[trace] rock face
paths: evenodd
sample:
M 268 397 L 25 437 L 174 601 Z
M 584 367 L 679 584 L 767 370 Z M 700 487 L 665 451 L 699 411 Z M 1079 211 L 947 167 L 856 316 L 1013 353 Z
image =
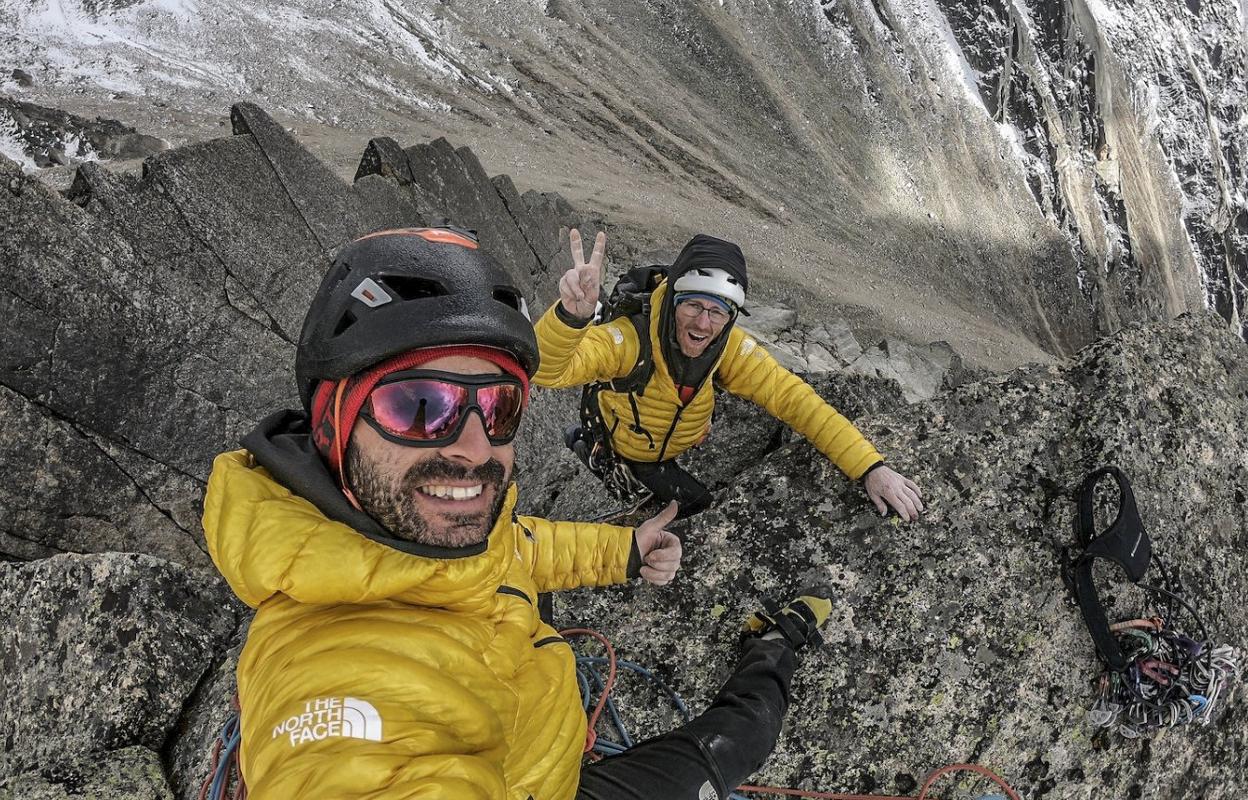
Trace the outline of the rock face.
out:
M 28 796 L 21 787 L 37 784 L 62 785 L 70 793 L 108 779 L 102 764 L 92 769 L 72 761 L 99 753 L 128 764 L 119 777 L 136 772 L 161 778 L 159 755 L 183 713 L 184 705 L 238 623 L 231 595 L 217 576 L 138 554 L 108 554 L 96 556 L 56 556 L 24 566 L 0 565 L 0 609 L 5 610 L 0 645 L 4 668 L 0 683 L 6 700 L 0 718 L 0 736 L 5 744 L 0 777 L 30 773 L 6 787 L 0 782 L 0 797 L 7 788 L 16 797 Z M 141 786 L 152 782 L 132 776 Z
M 878 517 L 861 491 L 784 426 L 745 402 L 722 396 L 710 438 L 687 462 L 716 491 L 718 507 L 683 526 L 688 561 L 673 587 L 580 592 L 557 599 L 556 618 L 605 630 L 625 657 L 654 668 L 697 708 L 704 707 L 732 659 L 736 627 L 764 596 L 783 596 L 817 578 L 839 589 L 826 648 L 805 659 L 784 739 L 758 780 L 831 790 L 909 792 L 929 769 L 953 760 L 979 760 L 1004 774 L 1027 798 L 1238 797 L 1247 786 L 1243 689 L 1235 690 L 1217 726 L 1141 742 L 1096 738 L 1084 718 L 1097 665 L 1079 617 L 1064 601 L 1055 552 L 1069 538 L 1071 488 L 1093 466 L 1115 462 L 1132 476 L 1146 523 L 1219 640 L 1248 644 L 1248 620 L 1242 607 L 1248 563 L 1248 347 L 1214 314 L 1125 327 L 1062 365 L 1034 366 L 991 378 L 961 370 L 950 350 L 888 338 L 864 348 L 848 323 L 780 312 L 758 318 L 774 348 L 804 362 L 816 390 L 860 426 L 897 468 L 922 484 L 929 512 L 911 527 Z M 213 737 L 226 717 L 246 617 L 207 565 L 197 516 L 209 461 L 272 409 L 296 404 L 290 371 L 303 310 L 336 245 L 374 227 L 423 224 L 454 201 L 529 270 L 534 310 L 559 263 L 566 226 L 600 218 L 552 194 L 520 193 L 506 176 L 484 177 L 464 149 L 373 139 L 352 185 L 341 181 L 260 108 L 241 103 L 230 116 L 234 135 L 149 158 L 142 176 L 119 175 L 86 163 L 63 197 L 0 157 L 0 419 L 0 459 L 13 479 L 0 485 L 0 557 L 20 563 L 0 564 L 0 740 L 0 798 L 195 797 Z M 562 445 L 561 429 L 576 419 L 577 391 L 536 393 L 517 444 L 523 511 L 584 519 L 614 506 Z M 662 700 L 625 681 L 619 697 L 637 732 L 657 732 L 673 724 Z M 641 257 L 653 243 L 614 227 L 627 258 Z M 1139 594 L 1115 588 L 1115 610 L 1135 612 Z
M 983 3 L 945 3 L 951 31 L 977 80 L 975 85 L 989 115 L 1013 134 L 1015 148 L 1038 206 L 1064 231 L 1083 266 L 1101 329 L 1112 329 L 1130 319 L 1155 319 L 1187 307 L 1199 293 L 1242 334 L 1245 330 L 1245 270 L 1248 266 L 1248 211 L 1242 191 L 1248 134 L 1228 121 L 1244 113 L 1246 76 L 1245 14 L 1232 3 L 1099 4 L 1082 2 L 1012 4 L 992 1 Z
M 132 747 L 105 754 L 92 754 L 75 761 L 55 764 L 45 769 L 22 774 L 7 780 L 0 780 L 0 800 L 72 800 L 76 798 L 108 798 L 112 800 L 172 800 L 175 796 L 165 780 L 158 754 L 143 747 Z
M 0 151 L 32 168 L 73 165 L 83 161 L 136 159 L 156 154 L 168 146 L 163 140 L 140 133 L 118 121 L 102 119 L 91 120 L 59 110 L 0 96 Z M 30 75 L 16 69 L 12 79 L 29 87 Z
M 939 392 L 959 385 L 971 376 L 957 353 L 945 342 L 934 342 L 920 348 L 890 336 L 865 351 L 845 320 L 832 320 L 812 325 L 800 325 L 797 313 L 790 308 L 751 307 L 751 315 L 742 326 L 762 341 L 785 368 L 800 373 L 844 372 L 896 381 L 908 403 L 929 399 Z
M 610 633 L 619 656 L 653 667 L 697 709 L 705 706 L 729 666 L 737 624 L 766 597 L 784 598 L 811 581 L 831 582 L 838 594 L 826 631 L 827 647 L 805 658 L 781 745 L 755 782 L 836 791 L 906 794 L 931 768 L 968 759 L 992 766 L 1028 798 L 1174 797 L 1234 798 L 1247 787 L 1243 687 L 1237 689 L 1222 719 L 1212 729 L 1172 732 L 1151 741 L 1101 740 L 1085 719 L 1099 667 L 1078 611 L 1067 603 L 1057 564 L 1058 547 L 1071 542 L 1072 493 L 1087 470 L 1110 462 L 1129 473 L 1153 543 L 1179 571 L 1213 636 L 1241 647 L 1248 641 L 1248 619 L 1242 610 L 1248 536 L 1248 347 L 1207 316 L 1189 316 L 1167 325 L 1128 328 L 1082 352 L 1070 367 L 1025 369 L 965 385 L 937 398 L 858 420 L 865 434 L 922 486 L 928 511 L 917 525 L 879 518 L 860 491 L 803 442 L 779 448 L 737 479 L 722 503 L 692 526 L 677 588 L 582 592 L 558 605 L 561 624 L 587 624 Z M 666 702 L 634 684 L 627 714 L 641 736 L 672 725 Z M 1117 579 L 1117 614 L 1142 610 L 1143 594 Z

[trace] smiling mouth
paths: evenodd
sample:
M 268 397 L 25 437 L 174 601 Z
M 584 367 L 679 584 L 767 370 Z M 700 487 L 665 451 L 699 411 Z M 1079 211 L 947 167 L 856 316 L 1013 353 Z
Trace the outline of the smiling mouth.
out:
M 713 333 L 699 333 L 692 330 L 686 330 L 684 333 L 687 343 L 691 347 L 699 350 L 707 346 L 714 337 Z
M 417 491 L 423 495 L 440 499 L 457 500 L 469 500 L 479 497 L 483 492 L 485 484 L 478 484 L 470 486 L 455 486 L 432 484 L 418 487 Z

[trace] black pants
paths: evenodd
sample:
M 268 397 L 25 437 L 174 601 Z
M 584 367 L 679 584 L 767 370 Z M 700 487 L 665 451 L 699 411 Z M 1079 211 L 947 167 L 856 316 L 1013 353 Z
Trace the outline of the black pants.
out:
M 672 460 L 657 462 L 644 462 L 626 461 L 636 478 L 651 491 L 657 501 L 664 506 L 673 499 L 679 503 L 678 519 L 683 519 L 700 513 L 710 507 L 713 498 L 707 487 Z
M 762 765 L 775 746 L 789 702 L 789 687 L 797 661 L 792 647 L 784 640 L 746 639 L 738 665 L 707 710 L 688 723 L 668 733 L 640 743 L 625 752 L 583 767 L 576 800 L 706 800 L 711 797 L 723 800 Z

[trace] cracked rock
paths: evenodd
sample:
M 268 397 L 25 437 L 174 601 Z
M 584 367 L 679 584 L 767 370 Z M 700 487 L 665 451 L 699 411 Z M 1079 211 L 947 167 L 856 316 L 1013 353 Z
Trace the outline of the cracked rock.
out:
M 143 747 L 130 747 L 103 754 L 89 756 L 69 763 L 60 763 L 14 776 L 6 780 L 0 779 L 0 800 L 73 800 L 83 798 L 105 800 L 173 800 L 174 795 L 166 781 L 158 753 Z
M 778 306 L 774 307 L 762 306 L 747 303 L 746 307 L 749 312 L 749 316 L 742 316 L 737 323 L 740 327 L 761 338 L 768 339 L 774 338 L 779 334 L 797 323 L 798 316 L 796 311 L 792 309 Z
M 20 566 L 0 564 L 0 607 L 5 615 L 0 624 L 0 691 L 6 699 L 0 714 L 0 739 L 5 745 L 0 761 L 0 776 L 45 769 L 92 754 L 135 746 L 158 752 L 164 745 L 185 704 L 235 625 L 234 604 L 220 577 L 140 554 L 109 553 L 89 556 L 61 555 Z

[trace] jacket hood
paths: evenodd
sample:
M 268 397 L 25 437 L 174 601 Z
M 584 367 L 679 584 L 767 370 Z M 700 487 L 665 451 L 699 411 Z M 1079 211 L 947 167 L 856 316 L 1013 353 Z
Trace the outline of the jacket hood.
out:
M 341 491 L 315 446 L 307 416 L 300 412 L 284 410 L 272 414 L 260 422 L 256 428 L 240 441 L 260 466 L 264 466 L 275 479 L 298 495 L 310 501 L 329 518 L 344 523 L 371 538 L 388 539 L 400 545 L 401 541 L 389 536 L 385 529 L 368 515 L 351 505 Z
M 731 242 L 704 234 L 697 234 L 684 247 L 668 271 L 668 281 L 673 284 L 681 276 L 692 269 L 703 268 L 718 268 L 726 271 L 738 280 L 748 296 L 748 281 L 745 257 L 739 246 Z
M 224 453 L 216 458 L 205 497 L 204 527 L 212 559 L 240 599 L 254 607 L 278 592 L 304 603 L 361 603 L 388 600 L 458 609 L 487 609 L 513 560 L 515 548 L 512 514 L 516 495 L 514 483 L 508 488 L 503 507 L 485 543 L 471 548 L 428 547 L 394 538 L 369 517 L 353 508 L 338 490 L 306 433 L 306 418 L 295 412 L 279 412 L 268 418 L 243 440 L 248 449 Z

